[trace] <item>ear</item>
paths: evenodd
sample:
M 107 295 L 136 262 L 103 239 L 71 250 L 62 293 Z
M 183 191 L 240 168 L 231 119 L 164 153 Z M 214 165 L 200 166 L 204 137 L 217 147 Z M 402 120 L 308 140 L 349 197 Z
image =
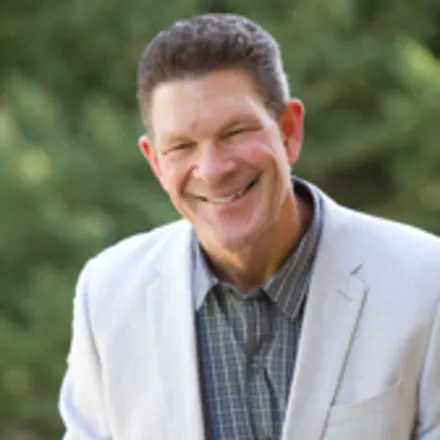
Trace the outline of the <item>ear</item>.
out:
M 149 138 L 144 135 L 140 137 L 138 142 L 141 152 L 146 159 L 149 163 L 154 173 L 158 179 L 161 183 L 162 177 L 162 172 L 157 150 L 156 149 Z
M 284 143 L 289 164 L 292 165 L 298 160 L 302 144 L 303 138 L 304 108 L 303 103 L 298 99 L 290 99 L 286 105 L 279 119 L 279 124 Z

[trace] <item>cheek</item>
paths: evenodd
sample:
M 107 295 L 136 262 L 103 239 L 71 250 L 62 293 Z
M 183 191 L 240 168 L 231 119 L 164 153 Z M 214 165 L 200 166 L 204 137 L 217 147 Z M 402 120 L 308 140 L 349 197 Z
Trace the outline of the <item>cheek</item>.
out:
M 161 183 L 166 192 L 170 194 L 170 196 L 175 197 L 179 195 L 183 191 L 186 184 L 188 174 L 187 167 L 177 161 L 169 160 L 165 160 L 162 165 L 162 170 Z
M 254 140 L 248 142 L 243 150 L 243 154 L 242 157 L 245 157 L 247 161 L 255 166 L 263 168 L 267 168 L 271 166 L 273 162 L 279 160 L 278 156 L 280 154 L 274 146 L 274 143 L 270 141 L 270 139 L 260 139 Z

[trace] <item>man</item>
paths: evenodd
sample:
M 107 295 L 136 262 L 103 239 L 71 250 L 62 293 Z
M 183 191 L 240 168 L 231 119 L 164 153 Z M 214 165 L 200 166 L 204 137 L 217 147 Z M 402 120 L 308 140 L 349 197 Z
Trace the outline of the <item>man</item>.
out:
M 150 136 L 140 138 L 140 147 L 160 182 L 184 219 L 127 239 L 107 249 L 87 263 L 79 279 L 74 308 L 73 334 L 68 368 L 61 391 L 60 407 L 66 428 L 65 440 L 243 440 L 384 440 L 440 440 L 440 284 L 438 276 L 440 243 L 437 238 L 411 227 L 368 216 L 339 206 L 311 183 L 290 177 L 290 167 L 298 160 L 303 134 L 303 104 L 290 97 L 278 47 L 272 37 L 250 20 L 240 16 L 213 14 L 180 21 L 160 33 L 146 48 L 139 67 L 139 96 L 141 111 Z

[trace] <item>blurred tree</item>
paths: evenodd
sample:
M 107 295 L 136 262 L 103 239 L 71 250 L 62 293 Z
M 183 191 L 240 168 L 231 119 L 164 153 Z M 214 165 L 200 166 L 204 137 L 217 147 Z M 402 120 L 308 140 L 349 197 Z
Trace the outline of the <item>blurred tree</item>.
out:
M 7 207 L 0 218 L 0 265 L 2 282 L 0 292 L 0 349 L 3 354 L 0 360 L 0 439 L 11 440 L 11 431 L 15 426 L 31 428 L 45 439 L 59 438 L 59 422 L 56 413 L 56 395 L 63 370 L 70 330 L 72 292 L 80 266 L 91 256 L 104 247 L 130 234 L 146 230 L 174 217 L 174 212 L 136 148 L 136 134 L 140 132 L 138 120 L 114 109 L 102 98 L 82 101 L 80 130 L 73 134 L 61 116 L 60 102 L 34 82 L 15 76 L 7 83 L 6 102 L 0 113 L 0 206 Z
M 70 117 L 76 117 L 81 107 L 82 98 L 104 93 L 110 101 L 132 112 L 135 101 L 135 81 L 137 61 L 145 44 L 163 27 L 178 17 L 192 15 L 196 10 L 195 1 L 191 0 L 167 2 L 158 8 L 156 2 L 150 1 L 127 0 L 122 3 L 110 0 L 78 0 L 66 2 L 59 2 L 55 0 L 42 0 L 38 2 L 30 2 L 26 0 L 2 2 L 0 8 L 0 44 L 3 48 L 0 69 L 0 79 L 12 72 L 26 73 L 36 79 L 47 90 L 62 98 L 62 111 Z

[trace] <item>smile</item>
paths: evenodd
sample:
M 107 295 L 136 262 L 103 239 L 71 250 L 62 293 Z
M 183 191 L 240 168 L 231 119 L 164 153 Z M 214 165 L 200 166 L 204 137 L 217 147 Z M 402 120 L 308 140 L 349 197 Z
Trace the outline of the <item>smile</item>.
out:
M 224 197 L 209 198 L 201 196 L 197 196 L 196 198 L 201 201 L 206 203 L 221 204 L 226 204 L 236 200 L 242 197 L 246 194 L 260 181 L 261 174 L 254 179 L 247 185 L 242 189 L 236 192 Z

